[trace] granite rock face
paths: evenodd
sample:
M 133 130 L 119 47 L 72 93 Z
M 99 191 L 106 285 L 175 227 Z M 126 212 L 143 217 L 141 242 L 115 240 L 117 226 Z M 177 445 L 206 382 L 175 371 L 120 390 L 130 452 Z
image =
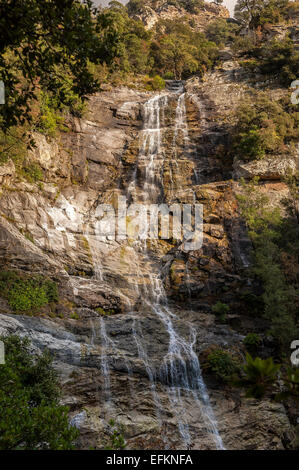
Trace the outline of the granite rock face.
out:
M 206 3 L 196 11 L 192 12 L 188 11 L 180 5 L 170 4 L 164 0 L 160 0 L 157 2 L 148 1 L 142 8 L 142 10 L 132 14 L 133 19 L 142 21 L 146 29 L 150 30 L 155 28 L 155 26 L 159 20 L 175 20 L 184 18 L 184 21 L 190 23 L 191 27 L 198 31 L 204 31 L 208 23 L 218 18 L 229 18 L 229 12 L 225 7 L 212 3 Z
M 259 161 L 255 161 L 246 163 L 238 160 L 234 161 L 234 169 L 236 177 L 239 178 L 251 179 L 257 176 L 262 180 L 281 180 L 287 175 L 296 173 L 299 160 L 297 151 L 297 155 L 294 155 L 294 158 L 286 155 L 282 157 L 276 157 L 264 158 Z
M 250 264 L 251 245 L 239 214 L 235 195 L 239 190 L 238 182 L 232 180 L 234 167 L 221 159 L 219 148 L 227 141 L 227 124 L 231 112 L 245 92 L 245 86 L 239 83 L 238 66 L 229 59 L 224 66 L 202 82 L 195 78 L 187 82 L 184 95 L 165 91 L 158 97 L 152 93 L 121 88 L 104 91 L 90 98 L 89 111 L 83 119 L 69 118 L 69 131 L 54 139 L 35 134 L 36 146 L 30 157 L 44 169 L 43 185 L 29 183 L 20 179 L 11 161 L 0 167 L 1 196 L 0 201 L 0 269 L 20 270 L 28 275 L 43 274 L 59 283 L 60 298 L 59 315 L 50 319 L 44 314 L 37 318 L 14 314 L 5 302 L 0 303 L 0 334 L 16 333 L 21 336 L 29 336 L 36 351 L 48 348 L 55 356 L 55 364 L 61 375 L 64 403 L 70 406 L 72 423 L 80 429 L 78 448 L 102 448 L 109 443 L 111 432 L 110 419 L 123 426 L 128 448 L 185 448 L 177 425 L 187 423 L 190 442 L 197 450 L 215 448 L 215 432 L 207 427 L 206 410 L 212 409 L 224 447 L 230 449 L 280 449 L 291 446 L 293 431 L 283 406 L 270 402 L 245 399 L 239 392 L 220 386 L 205 374 L 209 403 L 203 392 L 200 401 L 191 390 L 180 388 L 184 405 L 184 418 L 180 414 L 180 406 L 175 405 L 175 387 L 170 387 L 172 369 L 167 362 L 170 354 L 179 355 L 191 376 L 196 368 L 197 377 L 203 379 L 196 359 L 215 346 L 232 351 L 243 359 L 242 336 L 228 326 L 216 323 L 210 307 L 218 300 L 228 303 L 234 312 L 239 311 L 234 299 L 247 286 L 246 270 Z M 196 250 L 186 251 L 183 243 L 170 238 L 146 242 L 115 238 L 111 222 L 119 196 L 128 197 L 128 203 L 143 198 L 149 170 L 143 158 L 151 141 L 140 151 L 146 132 L 157 132 L 157 126 L 144 130 L 146 112 L 156 112 L 157 102 L 161 109 L 159 152 L 154 148 L 157 164 L 153 178 L 158 202 L 170 204 L 203 204 L 203 246 Z M 286 194 L 286 187 L 278 181 L 262 188 L 276 202 Z M 99 235 L 99 227 L 108 229 L 108 236 Z M 222 99 L 227 92 L 231 97 L 230 104 Z M 109 217 L 104 217 L 101 204 L 105 205 Z M 73 316 L 66 315 L 67 308 L 72 310 Z
M 36 352 L 47 347 L 55 357 L 55 366 L 59 372 L 64 393 L 62 402 L 71 408 L 71 423 L 81 431 L 77 445 L 82 448 L 96 447 L 103 448 L 109 442 L 111 431 L 108 421 L 113 417 L 119 425 L 124 426 L 124 435 L 129 449 L 164 449 L 166 441 L 168 448 L 183 449 L 177 430 L 177 417 L 174 409 L 170 402 L 167 387 L 161 382 L 157 383 L 155 392 L 159 399 L 160 410 L 158 415 L 155 395 L 149 386 L 148 379 L 133 342 L 127 341 L 133 325 L 130 316 L 123 315 L 110 318 L 107 327 L 107 332 L 112 333 L 113 345 L 106 349 L 106 354 L 113 367 L 110 376 L 110 386 L 111 402 L 107 402 L 104 395 L 105 385 L 102 370 L 102 352 L 101 337 L 95 333 L 100 328 L 99 317 L 82 321 L 49 320 L 10 315 L 1 315 L 0 334 L 11 333 L 29 337 Z M 276 450 L 283 449 L 294 440 L 294 432 L 282 405 L 266 400 L 245 399 L 242 395 L 225 388 L 220 390 L 212 382 L 209 387 L 210 399 L 224 444 L 227 449 L 267 449 Z M 224 347 L 228 345 L 236 347 L 240 340 L 239 336 L 225 328 L 215 326 L 212 316 L 186 312 L 181 320 L 182 324 L 179 331 L 184 332 L 186 320 L 191 320 L 198 330 L 198 354 L 212 344 Z M 196 401 L 190 396 L 186 402 L 185 415 L 193 438 L 192 443 L 196 449 L 214 449 L 213 439 L 208 434 Z M 145 315 L 143 319 L 144 327 L 147 332 L 144 343 L 158 363 L 165 352 L 162 345 L 167 343 L 153 317 Z M 161 419 L 165 427 L 161 427 Z M 130 357 L 130 364 L 126 362 Z

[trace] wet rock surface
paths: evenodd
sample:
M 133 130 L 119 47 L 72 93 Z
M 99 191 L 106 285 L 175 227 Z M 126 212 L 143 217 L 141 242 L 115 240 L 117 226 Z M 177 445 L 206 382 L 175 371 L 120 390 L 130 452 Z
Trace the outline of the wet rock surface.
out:
M 186 82 L 186 93 L 166 92 L 146 108 L 145 103 L 154 98 L 154 94 L 122 88 L 103 91 L 90 99 L 90 109 L 84 119 L 73 119 L 69 121 L 70 132 L 55 141 L 36 134 L 37 147 L 32 156 L 45 170 L 45 181 L 42 188 L 19 180 L 11 162 L 0 168 L 1 187 L 0 210 L 0 260 L 2 270 L 13 269 L 34 275 L 42 274 L 58 282 L 61 297 L 71 303 L 75 318 L 64 317 L 64 303 L 60 307 L 61 318 L 37 318 L 13 314 L 6 304 L 1 304 L 0 333 L 13 333 L 29 337 L 35 350 L 50 349 L 61 376 L 64 403 L 70 405 L 73 422 L 81 431 L 77 446 L 103 448 L 109 440 L 109 419 L 124 425 L 127 448 L 186 448 L 183 433 L 196 449 L 220 448 L 214 428 L 209 426 L 207 416 L 211 409 L 225 449 L 283 449 L 291 439 L 293 431 L 282 405 L 266 401 L 249 400 L 225 387 L 221 389 L 207 377 L 209 402 L 202 384 L 190 387 L 194 379 L 203 380 L 197 358 L 211 347 L 216 346 L 243 354 L 242 337 L 228 325 L 218 325 L 210 307 L 219 299 L 233 306 L 235 295 L 246 287 L 246 270 L 250 264 L 251 245 L 239 215 L 235 195 L 240 189 L 232 179 L 233 167 L 222 161 L 215 149 L 227 139 L 226 126 L 230 109 L 237 104 L 245 89 L 238 83 L 239 71 L 229 59 L 223 69 L 217 71 L 210 81 L 201 83 L 197 79 Z M 169 238 L 145 243 L 98 236 L 98 227 L 104 220 L 98 209 L 99 204 L 115 204 L 119 195 L 126 195 L 130 202 L 144 198 L 144 180 L 161 203 L 203 203 L 203 247 L 193 251 L 184 250 L 184 244 Z M 147 142 L 142 153 L 140 143 L 144 137 L 143 123 L 146 119 L 146 110 L 160 115 L 160 148 L 156 149 L 157 140 Z M 171 360 L 183 378 L 182 364 L 186 365 L 186 387 L 173 383 Z M 154 146 L 156 178 L 150 179 L 147 161 L 150 145 Z M 276 201 L 285 194 L 286 188 L 265 186 L 264 190 Z M 222 99 L 226 92 L 231 96 L 231 104 Z M 178 388 L 183 397 L 176 403 Z
M 64 394 L 62 402 L 71 408 L 71 422 L 81 431 L 78 445 L 87 448 L 91 446 L 102 448 L 109 439 L 109 427 L 107 423 L 112 417 L 125 427 L 125 436 L 129 448 L 183 448 L 181 441 L 177 434 L 177 416 L 169 399 L 167 387 L 158 381 L 155 390 L 160 400 L 158 409 L 141 360 L 137 356 L 136 346 L 132 340 L 128 341 L 132 326 L 132 318 L 123 316 L 112 317 L 106 326 L 113 339 L 114 347 L 106 349 L 106 354 L 111 365 L 110 382 L 110 393 L 114 401 L 107 402 L 103 393 L 105 387 L 101 359 L 101 337 L 95 336 L 94 344 L 91 340 L 93 334 L 92 330 L 100 327 L 97 319 L 92 327 L 90 322 L 78 323 L 71 325 L 49 320 L 10 315 L 2 315 L 0 333 L 15 333 L 21 336 L 29 336 L 35 351 L 42 350 L 45 346 L 54 354 L 56 367 L 60 373 Z M 225 447 L 229 449 L 283 449 L 286 438 L 293 439 L 294 433 L 282 405 L 265 400 L 261 401 L 243 398 L 237 393 L 225 388 L 221 391 L 214 385 L 209 388 L 210 399 Z M 228 346 L 239 345 L 239 336 L 228 330 L 215 326 L 210 315 L 201 315 L 195 320 L 196 312 L 190 312 L 199 333 L 197 340 L 198 351 L 211 345 Z M 186 395 L 184 415 L 189 424 L 193 444 L 196 449 L 213 449 L 215 445 L 204 424 L 198 404 L 192 395 L 183 391 Z M 147 333 L 144 337 L 144 344 L 148 349 L 149 356 L 155 359 L 158 365 L 166 351 L 167 340 L 154 318 L 146 317 L 141 320 Z M 186 330 L 184 323 L 180 328 Z M 70 331 L 76 329 L 76 334 Z

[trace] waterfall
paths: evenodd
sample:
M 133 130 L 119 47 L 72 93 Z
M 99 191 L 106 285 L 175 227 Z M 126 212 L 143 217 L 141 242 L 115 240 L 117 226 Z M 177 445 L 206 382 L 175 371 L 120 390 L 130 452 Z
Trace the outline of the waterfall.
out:
M 156 388 L 155 372 L 153 368 L 151 367 L 148 355 L 143 345 L 142 340 L 143 335 L 141 327 L 138 321 L 138 327 L 136 325 L 137 323 L 135 318 L 133 324 L 132 330 L 134 338 L 137 348 L 139 357 L 142 361 L 145 367 L 150 383 L 151 390 L 153 398 L 155 404 L 156 414 L 159 423 L 161 427 L 163 423 L 161 416 L 162 405 L 159 398 Z
M 186 117 L 185 93 L 183 93 L 179 96 L 176 109 L 175 123 L 174 130 L 174 144 L 176 144 L 176 140 L 180 131 L 182 134 L 185 147 L 188 145 L 189 141 L 188 127 Z
M 104 406 L 104 408 L 109 419 L 114 415 L 115 407 L 111 387 L 111 371 L 113 368 L 113 364 L 114 360 L 121 360 L 124 368 L 128 377 L 128 383 L 130 395 L 129 399 L 132 401 L 134 392 L 131 383 L 133 372 L 129 361 L 124 353 L 120 351 L 116 343 L 107 332 L 106 323 L 103 317 L 101 317 L 99 323 L 99 335 L 101 342 L 100 368 L 103 379 L 103 383 L 101 401 Z M 96 334 L 95 321 L 92 319 L 92 346 L 94 343 Z
M 188 145 L 189 140 L 188 129 L 186 119 L 185 97 L 185 93 L 182 93 L 177 100 L 177 104 L 175 114 L 175 119 L 173 137 L 172 145 L 173 157 L 170 163 L 170 175 L 171 195 L 173 199 L 174 197 L 175 186 L 174 181 L 175 173 L 179 172 L 178 162 L 177 160 L 178 156 L 177 151 L 178 141 L 180 134 L 182 134 L 184 147 Z
M 138 170 L 144 174 L 144 185 L 141 194 L 143 200 L 148 200 L 152 198 L 157 198 L 157 190 L 159 185 L 161 185 L 161 169 L 163 165 L 164 156 L 161 151 L 161 137 L 162 131 L 161 124 L 164 125 L 164 112 L 168 99 L 167 95 L 162 94 L 151 98 L 144 106 L 144 125 L 140 137 L 140 147 L 137 164 L 134 171 L 132 180 L 128 187 L 128 192 L 134 200 L 139 197 L 136 193 L 137 189 L 137 176 Z
M 107 355 L 107 351 L 111 344 L 113 345 L 112 340 L 107 336 L 105 322 L 102 317 L 100 320 L 100 334 L 102 342 L 101 347 L 102 345 L 101 356 L 101 372 L 104 379 L 104 393 L 103 395 L 105 403 L 109 406 L 111 401 L 110 378 L 110 369 L 108 360 Z
M 89 253 L 92 259 L 94 275 L 94 278 L 103 282 L 104 278 L 102 263 L 99 253 L 96 241 L 94 240 L 95 236 L 89 236 L 86 232 L 85 237 L 89 246 Z
M 153 261 L 145 243 L 141 240 L 136 240 L 130 247 L 132 283 L 151 315 L 157 319 L 168 336 L 168 351 L 158 368 L 154 362 L 154 358 L 150 356 L 144 343 L 142 325 L 138 318 L 138 312 L 131 311 L 132 319 L 132 333 L 136 346 L 139 358 L 143 365 L 148 378 L 152 395 L 156 410 L 157 421 L 163 428 L 163 409 L 157 389 L 158 384 L 166 392 L 178 429 L 183 448 L 189 448 L 192 444 L 192 434 L 185 413 L 185 399 L 191 400 L 200 411 L 207 433 L 210 435 L 216 449 L 224 449 L 218 430 L 206 387 L 203 380 L 199 361 L 195 352 L 196 332 L 194 328 L 190 323 L 188 339 L 182 336 L 177 325 L 180 320 L 169 307 L 163 281 L 157 267 L 157 272 L 153 272 Z M 178 140 L 182 136 L 184 148 L 189 144 L 188 126 L 186 116 L 185 93 L 177 93 L 169 92 L 152 97 L 144 106 L 144 125 L 140 135 L 140 148 L 132 179 L 128 186 L 127 193 L 133 201 L 152 203 L 160 202 L 163 197 L 163 130 L 165 110 L 170 100 L 177 100 L 173 130 L 173 157 L 176 161 Z M 107 356 L 107 350 L 113 348 L 117 350 L 117 346 L 107 333 L 105 325 L 106 319 L 102 318 L 100 331 L 102 348 L 101 368 L 104 379 L 104 395 L 108 402 L 113 402 L 110 384 L 110 369 L 112 365 Z M 150 274 L 145 278 L 142 267 L 148 264 Z M 165 445 L 167 449 L 167 439 L 164 438 Z

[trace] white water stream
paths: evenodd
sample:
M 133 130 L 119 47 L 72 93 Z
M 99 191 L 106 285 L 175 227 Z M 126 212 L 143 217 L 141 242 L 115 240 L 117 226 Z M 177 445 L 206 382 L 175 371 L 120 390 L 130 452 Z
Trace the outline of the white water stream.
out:
M 164 387 L 168 397 L 181 439 L 181 448 L 188 448 L 192 443 L 192 435 L 185 410 L 185 399 L 192 400 L 199 411 L 205 428 L 213 440 L 216 449 L 224 449 L 217 427 L 217 423 L 210 402 L 206 387 L 202 377 L 199 361 L 195 352 L 196 336 L 196 329 L 190 323 L 188 337 L 183 337 L 178 330 L 177 326 L 179 319 L 168 305 L 167 298 L 159 271 L 153 272 L 145 279 L 142 273 L 142 263 L 151 263 L 151 255 L 146 246 L 146 242 L 136 240 L 130 248 L 132 256 L 132 280 L 144 305 L 151 315 L 157 318 L 168 336 L 168 351 L 157 370 L 153 359 L 148 352 L 143 337 L 142 325 L 138 317 L 141 313 L 131 311 L 132 319 L 132 335 L 136 344 L 138 355 L 145 369 L 156 410 L 157 420 L 162 427 L 163 421 L 162 414 L 162 406 L 157 389 L 157 385 Z M 127 195 L 135 202 L 153 203 L 162 202 L 163 194 L 163 164 L 164 160 L 163 145 L 163 131 L 165 123 L 165 111 L 169 105 L 169 101 L 175 99 L 177 103 L 174 123 L 172 127 L 173 133 L 173 161 L 171 165 L 172 187 L 174 192 L 174 180 L 177 169 L 177 139 L 183 139 L 184 148 L 188 146 L 189 139 L 186 115 L 185 93 L 175 93 L 169 92 L 152 97 L 144 106 L 144 124 L 140 139 L 140 148 L 137 162 L 133 176 L 127 190 Z M 100 327 L 101 344 L 102 348 L 101 369 L 104 379 L 104 387 L 103 394 L 110 407 L 113 403 L 113 396 L 110 389 L 110 372 L 113 365 L 107 354 L 108 349 L 118 348 L 107 332 L 105 325 L 106 320 L 102 317 Z M 126 361 L 128 373 L 130 373 L 129 361 Z M 167 439 L 164 445 L 167 449 Z

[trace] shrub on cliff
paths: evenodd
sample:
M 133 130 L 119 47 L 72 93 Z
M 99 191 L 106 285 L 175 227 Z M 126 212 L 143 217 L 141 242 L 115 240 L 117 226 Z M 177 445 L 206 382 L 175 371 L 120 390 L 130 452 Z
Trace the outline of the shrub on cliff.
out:
M 52 366 L 52 360 L 48 353 L 44 353 L 40 356 L 32 353 L 29 340 L 13 336 L 1 337 L 5 347 L 5 364 L 0 366 L 0 450 L 64 450 L 73 448 L 73 442 L 78 434 L 76 429 L 68 425 L 68 408 L 59 405 L 59 386 L 56 373 Z
M 2 271 L 0 274 L 0 280 L 1 296 L 7 300 L 10 307 L 15 311 L 33 312 L 50 303 L 58 301 L 58 291 L 56 283 L 50 280 L 44 279 L 40 277 L 26 278 L 28 277 L 21 276 L 17 273 L 12 271 Z
M 219 301 L 212 307 L 212 311 L 221 322 L 224 323 L 226 319 L 226 315 L 229 311 L 229 306 L 226 304 Z
M 274 364 L 272 357 L 270 357 L 264 360 L 258 357 L 253 359 L 249 353 L 247 353 L 246 358 L 246 363 L 243 367 L 244 372 L 244 376 L 238 383 L 246 388 L 246 396 L 256 398 L 262 398 L 269 389 L 276 381 L 278 372 L 280 368 L 280 365 Z
M 105 450 L 124 450 L 126 447 L 126 442 L 124 438 L 125 426 L 119 423 L 116 423 L 114 419 L 110 419 L 108 423 L 109 425 L 108 432 L 109 430 L 109 439 L 106 446 L 105 445 Z
M 256 352 L 258 348 L 261 343 L 261 339 L 259 335 L 255 333 L 248 333 L 246 337 L 244 338 L 243 342 L 247 350 L 252 353 Z
M 267 154 L 286 152 L 287 146 L 298 138 L 298 120 L 299 116 L 291 106 L 286 106 L 284 102 L 276 102 L 272 101 L 263 93 L 256 93 L 251 100 L 245 100 L 238 108 L 236 112 L 237 123 L 236 124 L 233 137 L 233 150 L 237 156 L 245 161 L 259 159 L 263 158 Z
M 197 13 L 203 8 L 205 3 L 204 0 L 179 0 L 179 5 L 183 7 L 187 11 L 192 14 L 196 14 Z
M 67 111 L 77 117 L 82 117 L 85 106 L 80 97 L 71 90 L 70 80 L 65 76 L 66 84 L 67 84 L 64 90 L 65 95 L 63 103 L 55 94 L 52 93 L 40 92 L 39 103 L 40 110 L 36 127 L 38 131 L 54 138 L 58 130 L 67 131 L 68 129 L 65 125 L 65 116 Z
M 156 91 L 160 91 L 164 89 L 165 87 L 165 80 L 161 77 L 158 75 L 157 75 L 152 79 L 150 80 L 149 84 L 149 88 L 152 90 Z
M 26 178 L 26 180 L 32 183 L 35 183 L 43 180 L 44 174 L 43 176 L 43 171 L 41 167 L 37 162 L 33 162 L 27 163 L 24 162 L 21 171 L 20 169 L 20 174 Z
M 203 364 L 203 369 L 215 375 L 217 379 L 221 382 L 227 382 L 231 380 L 233 376 L 239 372 L 239 365 L 235 358 L 228 352 L 217 348 L 213 348 L 209 353 L 206 360 Z

